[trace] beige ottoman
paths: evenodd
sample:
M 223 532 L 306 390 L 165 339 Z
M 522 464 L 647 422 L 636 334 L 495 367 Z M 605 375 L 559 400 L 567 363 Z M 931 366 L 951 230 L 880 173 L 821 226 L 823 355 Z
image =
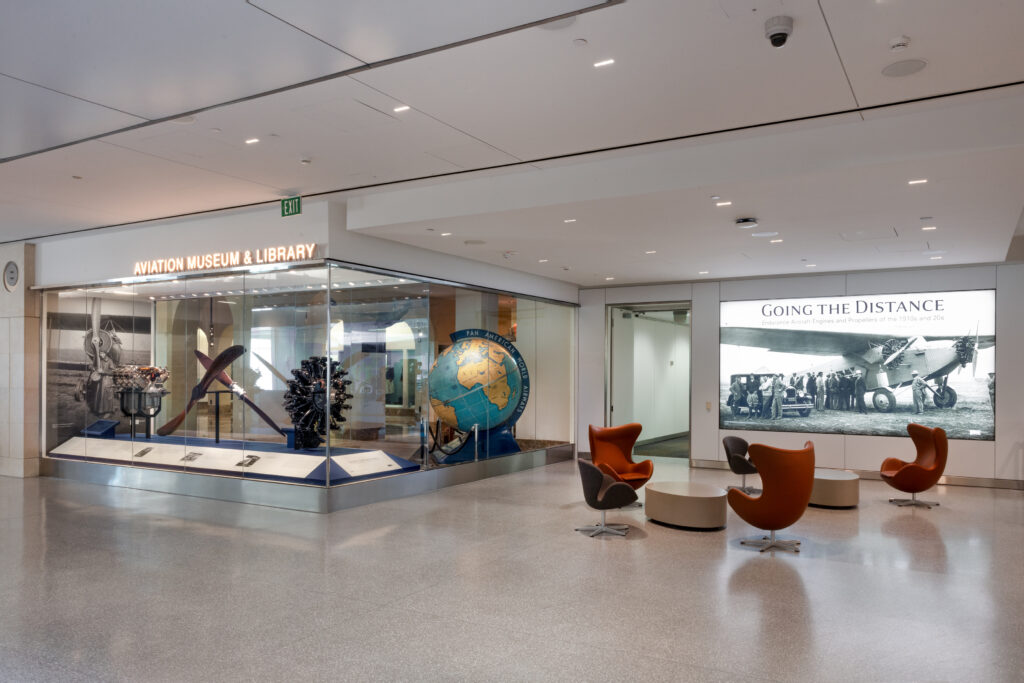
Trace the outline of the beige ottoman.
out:
M 645 508 L 646 514 L 652 520 L 683 527 L 714 529 L 724 528 L 726 524 L 726 491 L 718 487 L 706 484 L 691 482 L 669 482 L 653 482 L 646 486 Z
M 815 468 L 814 473 L 814 480 L 810 503 L 812 505 L 828 507 L 853 507 L 859 505 L 859 475 L 842 470 Z

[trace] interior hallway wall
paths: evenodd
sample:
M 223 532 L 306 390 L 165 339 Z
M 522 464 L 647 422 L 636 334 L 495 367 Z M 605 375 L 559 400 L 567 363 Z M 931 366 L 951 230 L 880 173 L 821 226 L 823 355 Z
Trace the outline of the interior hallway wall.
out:
M 720 430 L 718 425 L 719 379 L 719 309 L 721 301 L 803 297 L 812 292 L 816 296 L 996 289 L 996 371 L 997 379 L 996 441 L 951 440 L 947 475 L 1024 481 L 1024 394 L 1014 388 L 1024 385 L 1024 367 L 1017 350 L 1024 347 L 1024 316 L 1019 315 L 1020 301 L 1024 299 L 1024 264 L 999 265 L 750 279 L 693 283 L 692 297 L 672 297 L 677 300 L 692 299 L 692 338 L 691 451 L 695 459 L 724 461 L 720 438 L 730 434 L 783 447 L 801 447 L 806 440 L 814 441 L 819 466 L 876 471 L 886 457 L 912 458 L 913 447 L 908 437 Z M 595 313 L 607 303 L 672 299 L 654 297 L 667 286 L 581 290 L 580 339 L 604 335 L 604 319 Z M 591 379 L 603 376 L 604 359 L 580 347 L 579 376 Z M 578 423 L 582 426 L 603 418 L 603 407 L 582 399 L 583 391 L 578 406 Z
M 38 475 L 39 469 L 41 418 L 40 414 L 41 398 L 39 384 L 41 356 L 40 331 L 41 297 L 38 291 L 32 291 L 35 275 L 34 245 L 15 243 L 0 246 L 0 269 L 10 262 L 16 263 L 20 273 L 20 282 L 10 291 L 0 284 L 0 476 L 33 477 Z

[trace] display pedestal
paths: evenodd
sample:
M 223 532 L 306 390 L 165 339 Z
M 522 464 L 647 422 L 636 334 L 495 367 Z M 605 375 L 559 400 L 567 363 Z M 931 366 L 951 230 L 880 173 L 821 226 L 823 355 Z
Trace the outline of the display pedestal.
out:
M 342 484 L 417 470 L 421 467 L 414 462 L 378 450 L 370 451 L 332 447 L 329 471 L 326 448 L 296 452 L 283 444 L 233 441 L 177 436 L 155 437 L 145 440 L 133 440 L 127 433 L 110 438 L 72 437 L 49 452 L 51 457 L 148 468 L 251 478 L 263 480 L 324 486 Z

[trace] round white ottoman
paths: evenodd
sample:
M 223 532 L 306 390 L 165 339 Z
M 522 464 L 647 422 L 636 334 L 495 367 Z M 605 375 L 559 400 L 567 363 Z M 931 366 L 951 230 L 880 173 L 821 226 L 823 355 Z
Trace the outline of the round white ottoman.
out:
M 811 505 L 827 507 L 853 507 L 859 505 L 859 475 L 842 470 L 815 468 L 813 488 L 810 500 Z
M 718 487 L 703 483 L 670 481 L 649 483 L 646 488 L 645 509 L 647 517 L 653 520 L 683 527 L 707 529 L 717 529 L 726 527 L 726 491 Z

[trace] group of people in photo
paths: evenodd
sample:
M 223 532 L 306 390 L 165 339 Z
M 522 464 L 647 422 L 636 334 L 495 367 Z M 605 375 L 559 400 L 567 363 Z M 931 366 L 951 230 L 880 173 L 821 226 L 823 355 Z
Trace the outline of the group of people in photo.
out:
M 863 414 L 867 413 L 865 400 L 866 384 L 861 370 L 852 367 L 827 373 L 809 371 L 805 373 L 792 373 L 787 382 L 784 373 L 757 374 L 761 378 L 760 385 L 756 382 L 745 382 L 743 376 L 735 376 L 730 387 L 730 405 L 734 416 L 740 416 L 743 404 L 748 408 L 747 415 L 752 418 L 777 420 L 782 418 L 787 388 L 793 388 L 798 395 L 802 392 L 811 398 L 814 410 L 855 411 Z

